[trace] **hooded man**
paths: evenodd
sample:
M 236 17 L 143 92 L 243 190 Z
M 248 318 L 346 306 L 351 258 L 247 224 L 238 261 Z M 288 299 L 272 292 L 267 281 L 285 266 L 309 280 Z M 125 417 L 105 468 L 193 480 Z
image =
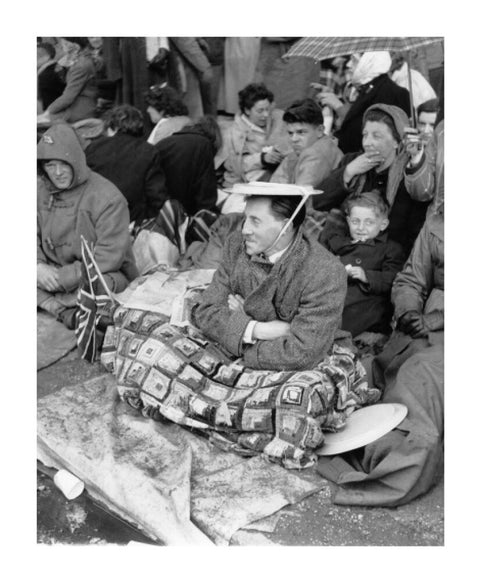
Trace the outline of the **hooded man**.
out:
M 256 193 L 252 184 L 238 185 L 252 195 L 247 198 L 242 232 L 234 231 L 226 240 L 222 261 L 193 314 L 194 322 L 207 336 L 216 341 L 231 354 L 242 358 L 244 365 L 254 369 L 303 370 L 312 368 L 328 355 L 335 340 L 351 335 L 339 330 L 347 286 L 346 272 L 339 260 L 306 234 L 301 226 L 306 214 L 304 205 L 300 210 L 299 197 L 280 194 L 295 191 L 296 186 L 273 185 L 273 195 L 260 186 Z
M 39 173 L 37 201 L 37 306 L 53 314 L 71 328 L 75 326 L 76 302 L 76 293 L 82 279 L 81 236 L 93 247 L 94 258 L 109 288 L 115 292 L 121 292 L 138 274 L 132 252 L 128 227 L 129 217 L 127 202 L 119 190 L 110 182 L 88 168 L 81 144 L 73 129 L 68 124 L 60 123 L 52 126 L 42 137 L 37 147 L 37 157 Z

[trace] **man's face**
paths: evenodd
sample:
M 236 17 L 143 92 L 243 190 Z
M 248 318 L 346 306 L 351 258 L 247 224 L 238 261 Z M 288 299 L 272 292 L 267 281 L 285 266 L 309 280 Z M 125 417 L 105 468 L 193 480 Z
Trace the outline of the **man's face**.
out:
M 310 146 L 322 136 L 323 132 L 322 126 L 316 126 L 303 122 L 287 123 L 286 125 L 290 143 L 291 143 L 293 150 L 298 154 Z
M 437 114 L 436 112 L 430 112 L 422 111 L 419 116 L 417 125 L 420 132 L 424 134 L 429 136 L 433 135 Z
M 373 239 L 388 226 L 388 219 L 378 215 L 376 211 L 372 208 L 358 206 L 354 206 L 350 211 L 350 213 L 347 218 L 351 238 L 355 241 L 364 241 Z
M 49 178 L 56 188 L 63 190 L 68 188 L 71 186 L 73 179 L 73 169 L 69 164 L 59 160 L 49 160 L 42 165 Z
M 242 233 L 245 243 L 245 250 L 248 255 L 260 254 L 269 248 L 275 240 L 287 220 L 278 218 L 272 212 L 270 199 L 261 197 L 252 197 L 247 199 L 245 211 L 244 210 L 245 217 L 242 229 Z M 275 253 L 275 248 L 271 250 Z
M 265 128 L 268 120 L 271 114 L 271 102 L 267 99 L 257 101 L 250 109 L 245 109 L 245 114 L 248 119 L 254 124 L 261 128 Z

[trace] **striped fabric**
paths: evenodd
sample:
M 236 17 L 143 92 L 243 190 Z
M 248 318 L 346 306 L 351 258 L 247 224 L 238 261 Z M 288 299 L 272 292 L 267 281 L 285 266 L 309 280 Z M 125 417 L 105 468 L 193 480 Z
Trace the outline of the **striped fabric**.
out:
M 155 221 L 157 226 L 154 230 L 163 234 L 173 243 L 175 244 L 181 253 L 185 251 L 185 242 L 182 238 L 181 233 L 181 227 L 187 218 L 187 215 L 182 205 L 178 200 L 170 199 L 165 202 L 160 210 L 158 215 Z
M 394 52 L 405 51 L 434 43 L 443 41 L 443 37 L 304 37 L 292 46 L 292 48 L 285 54 L 283 58 L 295 57 L 307 57 L 312 58 L 317 61 L 338 56 L 351 54 L 357 52 L 363 53 L 369 51 L 390 51 Z
M 119 303 L 114 300 L 95 262 L 92 252 L 89 248 L 86 240 L 82 235 L 81 240 L 82 262 L 82 283 L 78 292 L 77 302 L 79 307 L 79 313 L 75 330 L 77 344 L 81 358 L 93 363 L 97 355 L 103 336 L 98 329 L 99 322 L 102 317 L 111 313 L 113 309 Z
M 185 237 L 185 233 L 189 218 L 181 203 L 175 199 L 169 199 L 165 201 L 156 217 L 144 220 L 141 224 L 134 229 L 134 239 L 138 235 L 141 230 L 145 230 L 155 232 L 163 235 L 169 239 L 171 243 L 175 245 L 178 249 L 180 254 L 184 253 L 186 248 Z
M 326 86 L 328 90 L 332 92 L 340 98 L 343 98 L 344 94 L 344 90 L 348 80 L 347 78 L 346 71 L 340 74 L 329 69 L 322 69 L 319 74 L 318 82 L 321 84 Z

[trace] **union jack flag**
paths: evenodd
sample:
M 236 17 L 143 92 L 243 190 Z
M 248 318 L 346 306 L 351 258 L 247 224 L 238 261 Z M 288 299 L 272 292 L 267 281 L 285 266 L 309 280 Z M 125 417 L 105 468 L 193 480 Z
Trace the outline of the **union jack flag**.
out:
M 82 269 L 82 283 L 79 289 L 77 299 L 79 310 L 75 331 L 80 357 L 92 363 L 95 359 L 103 338 L 103 334 L 99 327 L 99 323 L 102 317 L 110 317 L 119 303 L 115 299 L 108 288 L 102 275 L 93 257 L 93 244 L 91 251 L 85 238 L 81 235 Z

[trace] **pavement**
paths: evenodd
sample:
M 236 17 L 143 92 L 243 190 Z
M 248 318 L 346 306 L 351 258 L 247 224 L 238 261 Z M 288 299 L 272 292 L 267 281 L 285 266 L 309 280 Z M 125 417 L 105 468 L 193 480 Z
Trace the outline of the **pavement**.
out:
M 429 493 L 398 509 L 336 506 L 330 500 L 330 488 L 327 484 L 318 492 L 308 497 L 301 502 L 284 508 L 277 514 L 278 520 L 273 532 L 240 531 L 231 539 L 231 545 L 243 546 L 264 545 L 295 546 L 444 546 L 444 483 L 443 479 Z M 113 544 L 124 545 L 130 542 L 153 543 L 137 529 L 100 507 L 86 492 L 74 500 L 68 501 L 52 482 L 53 472 L 39 464 L 37 472 L 37 544 L 99 545 Z M 67 386 L 105 373 L 100 363 L 91 364 L 79 359 L 75 349 L 55 363 L 37 372 L 37 399 Z

